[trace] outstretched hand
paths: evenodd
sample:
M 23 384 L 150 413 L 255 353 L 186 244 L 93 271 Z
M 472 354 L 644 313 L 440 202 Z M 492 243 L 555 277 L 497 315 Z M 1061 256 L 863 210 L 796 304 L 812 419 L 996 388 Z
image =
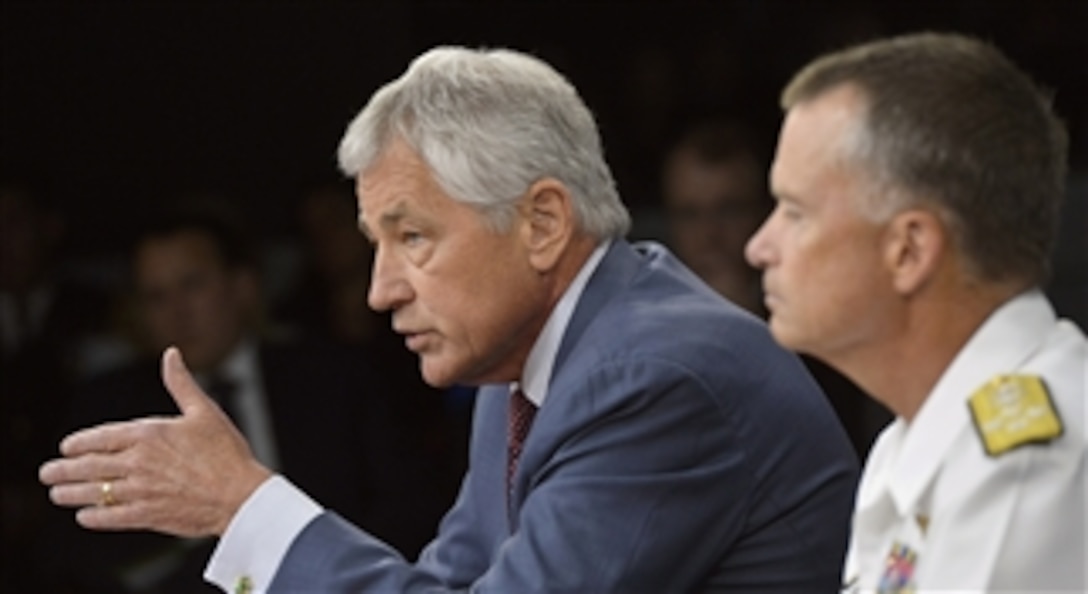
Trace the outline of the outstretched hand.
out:
M 40 480 L 50 488 L 50 498 L 59 506 L 78 507 L 77 522 L 86 528 L 111 531 L 145 529 L 186 537 L 221 535 L 241 505 L 272 473 L 254 458 L 245 440 L 214 401 L 210 399 L 196 383 L 175 347 L 165 350 L 162 360 L 162 378 L 182 414 L 174 417 L 148 418 L 105 424 L 76 432 L 65 438 L 59 447 L 63 457 L 45 463 L 40 470 Z

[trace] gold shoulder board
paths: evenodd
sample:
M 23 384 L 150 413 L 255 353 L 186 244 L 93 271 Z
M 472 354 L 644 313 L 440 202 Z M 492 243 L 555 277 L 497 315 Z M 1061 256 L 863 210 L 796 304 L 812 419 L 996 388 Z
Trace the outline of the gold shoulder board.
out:
M 1037 376 L 1010 374 L 996 376 L 981 387 L 969 398 L 969 405 L 976 430 L 981 438 L 987 454 L 995 457 L 1025 444 L 1049 442 L 1064 433 L 1062 423 L 1043 379 Z

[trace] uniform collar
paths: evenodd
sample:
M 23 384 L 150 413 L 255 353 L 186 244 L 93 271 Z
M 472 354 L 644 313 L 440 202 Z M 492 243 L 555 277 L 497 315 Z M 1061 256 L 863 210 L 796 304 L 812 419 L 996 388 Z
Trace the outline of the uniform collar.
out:
M 898 459 L 888 477 L 889 490 L 901 515 L 915 508 L 959 434 L 971 424 L 967 400 L 981 386 L 996 374 L 1017 369 L 1041 345 L 1046 335 L 1056 322 L 1056 314 L 1039 289 L 1033 289 L 1003 304 L 975 332 L 942 375 L 909 426 L 898 417 L 886 437 L 899 441 Z

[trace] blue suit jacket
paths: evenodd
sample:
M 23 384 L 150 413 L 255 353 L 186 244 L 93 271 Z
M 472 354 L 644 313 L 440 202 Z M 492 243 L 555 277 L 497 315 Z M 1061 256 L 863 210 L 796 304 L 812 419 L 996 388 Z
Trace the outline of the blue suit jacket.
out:
M 458 499 L 441 524 L 438 535 L 415 564 L 403 560 L 382 543 L 328 512 L 317 518 L 295 539 L 270 588 L 275 592 L 398 592 L 464 590 L 509 594 L 526 592 L 837 591 L 856 479 L 856 457 L 829 405 L 798 359 L 774 344 L 764 324 L 717 296 L 659 245 L 615 242 L 588 283 L 562 341 L 546 401 L 537 415 L 514 478 L 513 517 L 508 517 L 505 493 L 507 386 L 487 386 L 478 394 L 468 471 Z

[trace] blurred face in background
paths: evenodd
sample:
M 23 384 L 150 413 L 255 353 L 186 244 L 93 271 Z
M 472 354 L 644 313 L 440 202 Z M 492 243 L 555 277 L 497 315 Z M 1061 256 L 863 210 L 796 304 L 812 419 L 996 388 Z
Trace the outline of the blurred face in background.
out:
M 309 254 L 324 280 L 330 285 L 336 285 L 356 279 L 368 280 L 373 252 L 365 237 L 360 234 L 357 224 L 357 207 L 354 196 L 347 190 L 342 191 L 335 188 L 321 188 L 307 195 L 299 212 L 304 236 Z
M 11 187 L 0 187 L 0 290 L 17 294 L 25 293 L 34 287 L 48 271 L 53 250 L 60 238 L 62 226 L 58 217 L 35 206 L 31 198 L 19 189 Z
M 744 245 L 757 229 L 767 209 L 762 180 L 765 175 L 754 159 L 741 155 L 715 162 L 704 160 L 694 149 L 682 148 L 672 155 L 665 167 L 663 188 L 672 247 L 680 259 L 718 292 L 748 309 L 759 309 L 758 274 L 744 259 Z
M 251 272 L 227 267 L 210 237 L 198 231 L 182 231 L 145 240 L 138 248 L 134 263 L 137 291 L 150 341 L 157 350 L 173 344 L 179 347 L 189 366 L 196 371 L 206 371 L 220 364 L 242 338 L 256 306 L 256 280 Z
M 350 188 L 335 186 L 324 186 L 315 189 L 306 195 L 300 206 L 299 215 L 305 252 L 315 284 L 305 288 L 322 294 L 325 329 L 338 339 L 348 342 L 368 342 L 379 337 L 389 322 L 368 307 L 367 301 L 373 252 L 368 240 L 358 231 L 356 199 Z

